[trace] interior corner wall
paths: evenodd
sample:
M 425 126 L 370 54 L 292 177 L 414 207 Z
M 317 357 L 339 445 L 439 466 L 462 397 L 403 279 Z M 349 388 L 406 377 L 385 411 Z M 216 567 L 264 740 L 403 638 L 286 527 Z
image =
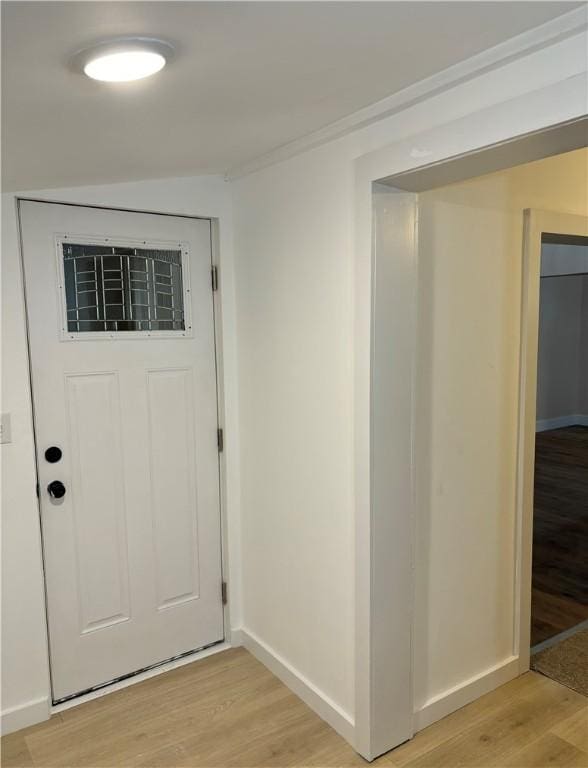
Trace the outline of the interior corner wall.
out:
M 36 481 L 23 293 L 18 240 L 15 193 L 4 193 L 2 201 L 2 411 L 11 414 L 12 442 L 1 445 L 2 484 L 2 728 L 13 730 L 48 717 L 50 697 L 39 516 L 35 487 Z M 220 233 L 223 333 L 223 359 L 225 371 L 225 418 L 228 425 L 225 444 L 229 577 L 231 585 L 231 625 L 240 627 L 240 551 L 238 475 L 239 471 L 236 367 L 232 228 L 229 186 L 220 176 L 202 176 L 99 186 L 22 192 L 22 196 L 82 204 L 90 204 L 218 218 Z
M 588 150 L 580 150 L 420 194 L 419 206 L 419 345 L 416 441 L 417 521 L 415 623 L 415 696 L 417 709 L 426 708 L 463 681 L 471 681 L 511 663 L 516 652 L 515 622 L 516 460 L 517 455 L 523 218 L 525 207 L 586 215 L 588 208 Z

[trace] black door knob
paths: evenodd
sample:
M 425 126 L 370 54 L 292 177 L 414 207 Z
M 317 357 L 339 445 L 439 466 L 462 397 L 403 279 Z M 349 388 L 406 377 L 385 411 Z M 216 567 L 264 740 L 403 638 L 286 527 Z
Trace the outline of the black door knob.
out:
M 60 499 L 65 495 L 66 491 L 66 486 L 60 481 L 56 480 L 48 484 L 47 489 L 50 496 L 55 499 Z
M 55 463 L 59 461 L 62 457 L 62 452 L 60 448 L 56 446 L 50 446 L 45 452 L 45 458 L 47 462 L 51 463 Z

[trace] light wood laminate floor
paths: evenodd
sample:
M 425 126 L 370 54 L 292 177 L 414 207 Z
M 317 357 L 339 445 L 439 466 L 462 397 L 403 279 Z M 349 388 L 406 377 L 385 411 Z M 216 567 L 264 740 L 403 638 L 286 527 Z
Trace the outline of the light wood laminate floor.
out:
M 2 768 L 53 768 L 147 766 L 163 768 L 212 767 L 280 768 L 284 766 L 357 766 L 368 765 L 329 727 L 244 649 L 232 649 L 161 675 L 53 716 L 48 722 L 5 736 L 2 740 Z M 521 768 L 560 766 L 588 768 L 588 699 L 536 673 L 528 673 L 419 733 L 413 740 L 377 760 L 373 765 L 418 768 L 472 768 L 476 767 Z

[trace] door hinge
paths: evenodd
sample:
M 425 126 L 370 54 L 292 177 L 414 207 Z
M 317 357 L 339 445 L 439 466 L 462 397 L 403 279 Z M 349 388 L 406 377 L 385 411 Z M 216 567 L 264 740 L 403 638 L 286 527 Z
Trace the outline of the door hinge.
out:
M 212 284 L 212 288 L 213 292 L 217 291 L 218 289 L 218 270 L 217 266 L 212 266 L 211 271 Z
M 221 591 L 222 605 L 226 605 L 228 600 L 227 585 L 226 581 L 222 581 L 221 584 Z
M 224 429 L 221 428 L 217 429 L 217 439 L 218 453 L 223 452 L 224 446 L 224 435 L 223 430 Z

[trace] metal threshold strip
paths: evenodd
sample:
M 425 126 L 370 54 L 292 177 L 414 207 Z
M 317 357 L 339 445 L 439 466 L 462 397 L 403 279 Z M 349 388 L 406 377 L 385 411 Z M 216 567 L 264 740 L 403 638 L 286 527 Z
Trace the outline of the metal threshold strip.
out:
M 56 706 L 96 691 L 123 681 L 167 664 L 187 657 L 208 649 L 216 645 L 224 643 L 224 639 L 222 639 L 206 645 L 174 656 L 112 679 L 67 696 L 57 699 L 52 699 L 52 705 Z

